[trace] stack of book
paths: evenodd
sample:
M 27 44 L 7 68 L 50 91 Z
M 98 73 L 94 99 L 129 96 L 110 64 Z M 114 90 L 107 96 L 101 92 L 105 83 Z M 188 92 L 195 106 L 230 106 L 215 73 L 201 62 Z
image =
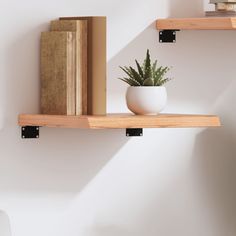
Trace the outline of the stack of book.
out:
M 236 0 L 210 0 L 210 3 L 215 5 L 215 11 L 208 11 L 206 12 L 206 16 L 221 17 L 235 17 L 236 15 Z
M 66 115 L 102 115 L 106 114 L 106 17 L 64 17 L 57 20 L 52 21 L 50 25 L 50 31 L 41 33 L 40 73 L 41 81 L 41 114 Z

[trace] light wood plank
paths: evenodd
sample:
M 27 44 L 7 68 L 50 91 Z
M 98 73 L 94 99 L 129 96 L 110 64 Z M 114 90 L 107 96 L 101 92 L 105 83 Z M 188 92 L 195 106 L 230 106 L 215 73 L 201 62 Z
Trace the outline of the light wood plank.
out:
M 236 0 L 210 0 L 210 3 L 212 4 L 219 3 L 223 3 L 221 2 L 226 3 L 236 3 Z
M 19 126 L 43 126 L 52 127 L 73 128 L 96 129 L 108 129 L 131 128 L 164 128 L 205 127 L 218 127 L 221 125 L 218 117 L 213 115 L 204 115 L 166 114 L 162 114 L 154 116 L 135 115 L 129 114 L 114 114 L 91 116 L 63 116 L 53 115 L 27 114 L 23 114 L 19 116 Z
M 235 30 L 236 28 L 236 17 L 208 17 L 210 18 L 204 17 L 206 18 L 175 18 L 161 19 L 157 20 L 157 25 L 156 25 L 158 30 L 166 30 L 170 29 L 183 30 Z

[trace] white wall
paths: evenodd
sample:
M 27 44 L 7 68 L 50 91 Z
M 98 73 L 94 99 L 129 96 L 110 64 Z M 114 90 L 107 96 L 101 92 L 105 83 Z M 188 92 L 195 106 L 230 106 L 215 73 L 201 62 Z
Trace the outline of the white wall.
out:
M 177 44 L 159 44 L 154 22 L 156 18 L 172 16 L 201 16 L 207 4 L 199 0 L 158 0 L 129 0 L 125 1 L 93 0 L 61 0 L 57 1 L 1 0 L 0 77 L 0 208 L 8 214 L 11 222 L 13 236 L 154 236 L 158 235 L 163 236 L 236 236 L 235 172 L 235 133 L 234 108 L 236 83 L 235 48 L 236 31 L 184 31 L 178 32 Z M 17 114 L 22 113 L 37 113 L 39 109 L 39 40 L 40 32 L 48 29 L 49 21 L 60 16 L 73 16 L 75 15 L 108 15 L 108 111 L 113 112 L 127 111 L 124 99 L 126 86 L 115 78 L 123 74 L 117 66 L 133 63 L 134 58 L 142 59 L 147 48 L 151 49 L 152 57 L 157 58 L 163 65 L 173 65 L 172 75 L 176 79 L 168 84 L 169 103 L 166 112 L 203 113 L 217 113 L 222 117 L 223 127 L 219 129 L 147 129 L 143 138 L 126 138 L 123 130 L 105 130 L 97 131 L 41 128 L 40 140 L 21 140 L 20 129 L 17 125 Z

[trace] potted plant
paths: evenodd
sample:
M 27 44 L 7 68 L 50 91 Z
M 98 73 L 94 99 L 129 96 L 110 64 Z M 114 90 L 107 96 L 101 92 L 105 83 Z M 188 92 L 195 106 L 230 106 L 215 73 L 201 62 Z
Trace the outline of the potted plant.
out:
M 127 90 L 126 95 L 126 99 L 127 105 L 130 111 L 131 111 L 135 114 L 142 115 L 155 115 L 159 113 L 163 110 L 166 105 L 167 101 L 167 96 L 166 89 L 163 85 L 171 79 L 166 77 L 166 73 L 171 69 L 168 67 L 157 66 L 157 60 L 153 63 L 151 62 L 149 50 L 147 50 L 146 57 L 142 66 L 141 66 L 137 60 L 135 60 L 137 68 L 137 71 L 132 67 L 120 67 L 126 74 L 128 76 L 119 79 L 125 82 L 131 86 Z

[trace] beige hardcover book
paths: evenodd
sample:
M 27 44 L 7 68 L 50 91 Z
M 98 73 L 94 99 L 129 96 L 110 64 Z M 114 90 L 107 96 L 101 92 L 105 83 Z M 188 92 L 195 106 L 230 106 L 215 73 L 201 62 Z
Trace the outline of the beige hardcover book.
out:
M 216 3 L 215 6 L 216 11 L 234 11 L 236 8 L 236 4 L 234 3 Z
M 50 30 L 53 31 L 68 31 L 75 32 L 76 36 L 76 66 L 75 70 L 76 76 L 76 115 L 86 115 L 87 113 L 87 58 L 87 20 L 66 20 L 64 21 L 56 20 L 51 22 L 51 25 Z
M 43 32 L 41 35 L 40 71 L 41 83 L 41 113 L 44 114 L 69 115 L 75 115 L 75 33 L 69 32 Z
M 87 20 L 88 24 L 88 114 L 95 115 L 106 115 L 106 17 L 63 17 L 59 19 L 62 21 L 67 20 Z
M 208 11 L 204 13 L 206 14 L 205 15 L 208 17 L 236 17 L 236 12 L 234 11 Z

